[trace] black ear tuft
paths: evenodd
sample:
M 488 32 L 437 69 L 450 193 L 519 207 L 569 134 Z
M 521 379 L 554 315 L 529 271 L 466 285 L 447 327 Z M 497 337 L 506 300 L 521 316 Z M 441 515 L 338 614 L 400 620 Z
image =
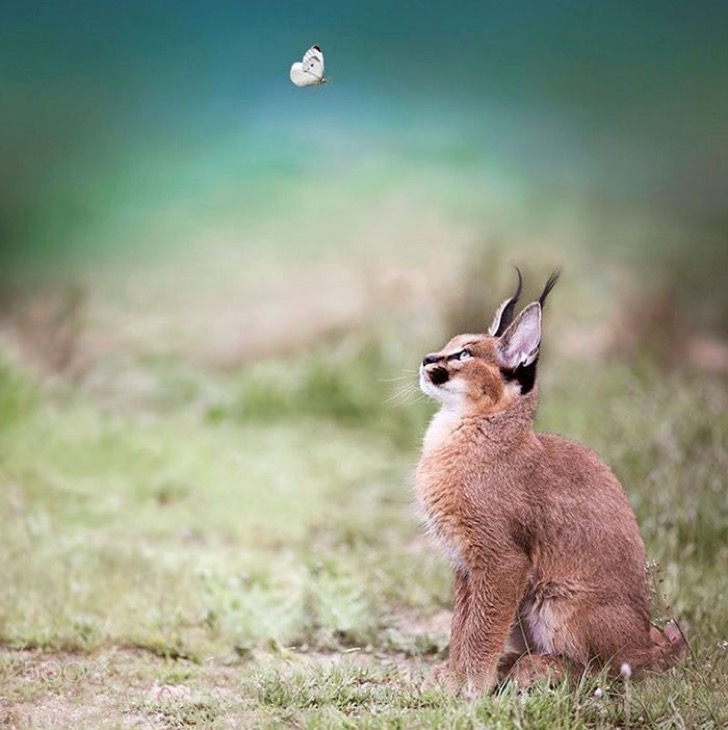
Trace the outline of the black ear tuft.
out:
M 497 337 L 501 336 L 512 322 L 515 308 L 520 298 L 522 291 L 522 277 L 519 267 L 514 267 L 518 277 L 517 287 L 515 292 L 503 307 L 500 318 L 499 324 L 494 334 Z
M 561 274 L 560 269 L 555 269 L 551 274 L 548 279 L 540 296 L 539 297 L 538 301 L 542 309 L 544 305 L 546 298 L 557 282 Z

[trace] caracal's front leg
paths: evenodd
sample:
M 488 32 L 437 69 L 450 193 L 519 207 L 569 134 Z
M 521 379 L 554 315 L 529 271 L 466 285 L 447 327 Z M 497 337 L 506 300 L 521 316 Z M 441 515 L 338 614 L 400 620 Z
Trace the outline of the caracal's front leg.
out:
M 461 631 L 456 643 L 455 673 L 464 682 L 466 696 L 473 697 L 490 691 L 496 686 L 498 663 L 529 576 L 529 566 L 526 558 L 492 564 L 479 570 L 470 572 L 468 576 L 467 606 Z
M 463 570 L 455 570 L 454 585 L 453 591 L 454 597 L 449 650 L 448 657 L 448 667 L 455 674 L 459 655 L 460 655 L 464 626 L 466 622 L 469 606 L 469 599 L 470 591 L 467 571 Z
M 465 677 L 458 677 L 457 664 L 464 625 L 467 617 L 469 591 L 467 570 L 455 570 L 453 592 L 454 596 L 449 648 L 447 662 L 435 668 L 425 684 L 425 688 L 439 684 L 452 693 L 456 693 Z

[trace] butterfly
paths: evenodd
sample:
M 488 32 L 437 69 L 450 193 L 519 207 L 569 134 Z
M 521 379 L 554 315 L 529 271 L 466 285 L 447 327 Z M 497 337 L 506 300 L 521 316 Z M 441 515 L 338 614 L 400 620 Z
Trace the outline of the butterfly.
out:
M 327 82 L 327 80 L 324 76 L 324 59 L 322 50 L 319 45 L 314 45 L 304 53 L 302 61 L 293 63 L 290 70 L 290 79 L 295 85 L 300 87 L 309 86 L 317 86 Z

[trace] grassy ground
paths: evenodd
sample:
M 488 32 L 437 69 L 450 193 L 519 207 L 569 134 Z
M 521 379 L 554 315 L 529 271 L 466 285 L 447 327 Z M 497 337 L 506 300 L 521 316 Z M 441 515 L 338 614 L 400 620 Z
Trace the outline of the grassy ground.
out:
M 6 363 L 0 370 L 0 535 L 2 599 L 0 603 L 0 720 L 11 727 L 259 727 L 285 725 L 300 727 L 724 727 L 728 721 L 727 513 L 725 491 L 728 392 L 720 379 L 616 362 L 586 373 L 584 365 L 556 355 L 543 364 L 541 426 L 590 443 L 612 464 L 628 487 L 654 567 L 656 617 L 678 614 L 692 640 L 694 654 L 683 667 L 628 689 L 593 679 L 577 687 L 539 688 L 520 698 L 509 691 L 471 704 L 418 688 L 429 667 L 446 653 L 450 597 L 448 569 L 419 533 L 411 507 L 410 475 L 429 404 L 386 402 L 400 384 L 386 381 L 414 359 L 408 351 L 368 340 L 347 340 L 294 359 L 272 360 L 224 378 L 152 361 L 146 365 L 148 407 L 139 413 L 121 413 L 62 383 L 38 385 Z
M 634 686 L 610 685 L 601 678 L 517 696 L 511 690 L 470 703 L 419 688 L 433 664 L 446 656 L 451 598 L 449 569 L 423 537 L 413 516 L 411 475 L 431 406 L 416 393 L 414 370 L 423 354 L 498 302 L 481 300 L 496 272 L 508 268 L 497 252 L 458 284 L 456 267 L 425 239 L 443 240 L 437 219 L 427 220 L 410 238 L 422 272 L 390 259 L 385 277 L 370 257 L 358 266 L 328 266 L 301 277 L 299 261 L 282 280 L 237 258 L 193 258 L 188 275 L 154 266 L 134 276 L 96 277 L 97 289 L 44 303 L 13 323 L 27 347 L 23 356 L 0 326 L 0 727 L 524 727 L 723 727 L 728 725 L 728 506 L 726 502 L 728 387 L 724 375 L 664 366 L 665 343 L 653 342 L 653 356 L 636 357 L 647 348 L 632 343 L 628 358 L 606 358 L 601 288 L 613 274 L 571 256 L 575 272 L 565 278 L 548 312 L 539 427 L 591 444 L 621 476 L 637 513 L 652 565 L 656 619 L 678 616 L 692 641 L 693 654 L 683 666 Z M 541 272 L 544 247 L 524 259 Z M 604 272 L 598 281 L 577 275 L 579 267 Z

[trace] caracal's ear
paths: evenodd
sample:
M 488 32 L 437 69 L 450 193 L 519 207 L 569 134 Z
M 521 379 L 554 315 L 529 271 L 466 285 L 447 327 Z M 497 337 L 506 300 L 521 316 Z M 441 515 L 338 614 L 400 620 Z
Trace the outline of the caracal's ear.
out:
M 496 311 L 494 318 L 487 332 L 490 336 L 500 337 L 513 320 L 514 311 L 522 292 L 522 276 L 519 269 L 515 267 L 518 278 L 517 286 L 513 295 L 509 298 L 503 301 Z
M 506 369 L 513 370 L 521 366 L 525 367 L 533 363 L 538 357 L 541 334 L 541 306 L 539 302 L 534 302 L 526 306 L 498 340 L 496 350 L 500 365 Z

